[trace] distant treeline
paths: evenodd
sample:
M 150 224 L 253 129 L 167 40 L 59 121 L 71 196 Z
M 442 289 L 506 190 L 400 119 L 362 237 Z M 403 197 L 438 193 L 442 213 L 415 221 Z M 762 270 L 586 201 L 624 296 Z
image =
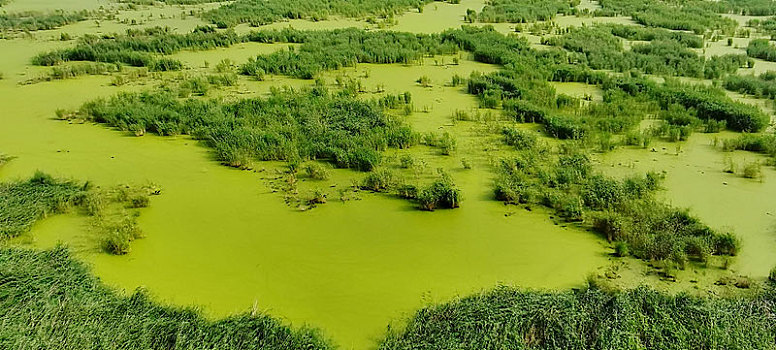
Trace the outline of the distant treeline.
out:
M 331 16 L 336 16 L 356 18 L 363 18 L 368 16 L 386 18 L 403 13 L 416 7 L 421 12 L 424 5 L 438 0 L 361 0 L 357 1 L 341 0 L 238 0 L 231 3 L 205 13 L 203 17 L 219 27 L 226 28 L 242 23 L 247 23 L 253 26 L 259 26 L 287 19 L 306 19 L 316 21 L 327 19 Z M 460 0 L 446 0 L 450 2 L 456 2 Z
M 474 350 L 527 349 L 587 350 L 595 349 L 769 349 L 773 347 L 776 334 L 776 296 L 771 288 L 752 297 L 736 298 L 708 298 L 683 295 L 671 296 L 643 287 L 631 291 L 609 292 L 593 288 L 576 291 L 556 292 L 525 291 L 516 288 L 503 286 L 490 291 L 469 296 L 447 303 L 429 306 L 417 312 L 407 325 L 390 331 L 379 350 L 402 350 L 451 349 Z
M 267 98 L 246 99 L 230 103 L 214 100 L 189 99 L 181 101 L 173 92 L 157 91 L 138 93 L 123 93 L 109 99 L 102 99 L 87 103 L 80 108 L 80 113 L 90 120 L 140 134 L 147 131 L 163 135 L 187 134 L 203 140 L 214 149 L 219 160 L 229 165 L 240 167 L 259 160 L 283 160 L 294 162 L 304 159 L 325 159 L 340 167 L 369 171 L 380 163 L 382 150 L 390 147 L 405 148 L 418 142 L 410 127 L 384 112 L 384 107 L 398 108 L 409 102 L 409 95 L 391 96 L 375 101 L 362 101 L 347 93 L 331 93 L 319 85 L 312 89 L 300 92 L 276 90 Z
M 44 251 L 39 251 L 16 248 L 0 248 L 0 325 L 0 349 L 178 349 L 187 350 L 202 349 L 277 350 L 298 349 L 321 350 L 335 348 L 316 330 L 306 328 L 292 329 L 276 319 L 261 313 L 247 313 L 213 321 L 207 319 L 194 309 L 161 305 L 149 297 L 145 291 L 137 290 L 126 296 L 106 286 L 90 273 L 86 266 L 72 257 L 66 249 L 62 247 Z

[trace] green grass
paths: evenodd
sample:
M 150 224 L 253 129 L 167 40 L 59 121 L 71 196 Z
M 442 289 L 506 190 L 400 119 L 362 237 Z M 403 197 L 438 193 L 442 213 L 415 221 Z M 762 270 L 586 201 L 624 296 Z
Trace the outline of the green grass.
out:
M 57 180 L 46 174 L 38 172 L 30 180 L 10 183 L 0 183 L 0 241 L 15 237 L 29 230 L 36 221 L 49 215 L 63 212 L 80 203 L 85 193 L 83 186 L 71 181 Z
M 138 189 L 124 186 L 106 190 L 93 187 L 90 183 L 79 183 L 72 181 L 57 179 L 38 171 L 33 177 L 25 181 L 0 183 L 0 242 L 17 236 L 28 231 L 38 221 L 50 215 L 62 213 L 72 209 L 81 211 L 92 218 L 97 238 L 103 250 L 109 253 L 119 255 L 129 253 L 131 241 L 141 237 L 142 233 L 136 221 L 139 212 L 135 209 L 147 207 L 149 203 L 149 190 L 145 188 Z
M 193 350 L 197 349 L 242 350 L 304 349 L 309 350 L 334 348 L 318 331 L 306 328 L 292 329 L 277 320 L 256 311 L 213 321 L 205 319 L 196 309 L 166 306 L 153 301 L 144 290 L 138 290 L 126 296 L 111 289 L 92 276 L 83 264 L 73 259 L 65 248 L 60 248 L 44 251 L 35 251 L 17 248 L 0 248 L 0 348 L 21 350 L 44 349 L 116 349 L 129 350 L 164 349 Z
M 249 166 L 252 161 L 275 160 L 320 159 L 329 161 L 338 167 L 369 171 L 381 162 L 381 151 L 389 147 L 405 148 L 415 144 L 417 138 L 409 127 L 382 108 L 379 101 L 363 101 L 348 93 L 330 92 L 323 86 L 317 85 L 311 89 L 298 91 L 274 89 L 268 98 L 253 98 L 230 102 L 195 99 L 179 100 L 174 93 L 163 91 L 154 91 L 139 93 L 123 93 L 108 99 L 102 99 L 84 104 L 79 112 L 87 119 L 141 135 L 147 131 L 163 135 L 189 134 L 201 140 L 214 149 L 219 160 L 228 165 L 236 167 Z
M 556 292 L 527 291 L 504 286 L 489 291 L 469 296 L 443 304 L 427 306 L 416 313 L 405 326 L 390 330 L 386 338 L 379 346 L 379 350 L 399 350 L 452 349 L 469 350 L 534 349 L 585 349 L 774 349 L 776 307 L 774 293 L 771 289 L 750 297 L 728 298 L 706 298 L 683 295 L 671 296 L 643 287 L 627 291 L 607 292 L 593 288 L 576 291 Z

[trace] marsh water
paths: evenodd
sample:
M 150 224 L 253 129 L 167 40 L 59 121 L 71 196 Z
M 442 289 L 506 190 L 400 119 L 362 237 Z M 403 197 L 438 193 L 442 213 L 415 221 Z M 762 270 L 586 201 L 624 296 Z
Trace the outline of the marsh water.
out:
M 325 185 L 330 189 L 330 202 L 307 212 L 287 205 L 280 194 L 273 192 L 270 179 L 281 165 L 268 162 L 247 171 L 221 166 L 206 147 L 186 137 L 133 136 L 98 125 L 71 123 L 54 119 L 56 108 L 74 109 L 84 102 L 121 91 L 147 89 L 145 83 L 111 86 L 109 76 L 96 76 L 27 85 L 17 84 L 44 71 L 29 64 L 30 57 L 39 52 L 68 44 L 54 40 L 62 31 L 74 34 L 119 31 L 125 28 L 116 22 L 97 24 L 87 21 L 27 37 L 0 40 L 0 70 L 6 77 L 0 81 L 0 151 L 17 157 L 0 171 L 2 181 L 26 177 L 38 169 L 63 177 L 91 181 L 101 186 L 153 183 L 163 189 L 138 219 L 146 237 L 134 242 L 128 256 L 112 256 L 96 250 L 86 219 L 74 213 L 49 217 L 15 242 L 43 248 L 66 243 L 108 284 L 130 292 L 140 286 L 164 302 L 201 307 L 208 316 L 217 317 L 258 309 L 296 326 L 307 325 L 320 328 L 344 348 L 371 348 L 390 324 L 398 324 L 424 304 L 442 301 L 502 284 L 548 289 L 581 286 L 587 274 L 608 264 L 610 249 L 605 241 L 591 232 L 554 222 L 548 212 L 506 206 L 492 199 L 490 156 L 481 146 L 481 138 L 467 122 L 453 123 L 450 117 L 455 110 L 477 110 L 477 101 L 460 87 L 445 86 L 452 76 L 499 69 L 464 59 L 457 65 L 443 65 L 431 57 L 421 65 L 364 65 L 326 74 L 329 79 L 342 74 L 362 77 L 367 91 L 382 83 L 388 92 L 410 91 L 419 109 L 406 119 L 417 131 L 450 131 L 459 138 L 459 153 L 441 160 L 422 147 L 410 150 L 414 156 L 449 169 L 465 196 L 460 210 L 428 212 L 418 211 L 409 202 L 363 191 L 350 200 L 335 200 L 335 190 L 348 188 L 361 174 L 348 170 L 334 170 Z M 744 248 L 733 269 L 755 276 L 764 276 L 776 262 L 773 200 L 776 193 L 775 172 L 766 168 L 764 182 L 745 179 L 722 172 L 724 155 L 712 146 L 712 138 L 696 134 L 677 151 L 672 143 L 655 151 L 626 148 L 597 158 L 602 171 L 617 173 L 655 169 L 668 171 L 665 194 L 675 205 L 686 206 L 714 227 L 731 227 L 744 239 Z M 429 4 L 424 12 L 399 17 L 395 30 L 433 32 L 460 25 L 466 9 L 484 6 L 481 0 L 462 1 L 460 5 Z M 177 57 L 196 70 L 225 58 L 240 62 L 257 54 L 276 50 L 284 46 L 249 43 L 212 51 L 179 53 Z M 303 86 L 312 82 L 273 76 L 259 82 L 241 78 L 238 90 L 245 95 L 262 95 L 272 86 Z M 6 10 L 61 8 L 95 8 L 108 3 L 88 0 L 61 2 L 15 0 Z M 170 25 L 184 32 L 201 23 L 198 19 L 159 19 L 158 15 L 142 25 Z M 557 84 L 559 93 L 597 96 L 596 88 L 582 84 Z M 281 23 L 273 25 L 324 28 L 350 25 L 353 20 Z M 122 16 L 145 18 L 144 12 L 181 12 L 176 6 L 127 12 Z M 431 78 L 432 87 L 422 87 L 414 82 L 421 74 Z M 474 165 L 469 170 L 460 166 L 463 157 Z M 735 158 L 755 158 L 754 154 L 735 153 Z

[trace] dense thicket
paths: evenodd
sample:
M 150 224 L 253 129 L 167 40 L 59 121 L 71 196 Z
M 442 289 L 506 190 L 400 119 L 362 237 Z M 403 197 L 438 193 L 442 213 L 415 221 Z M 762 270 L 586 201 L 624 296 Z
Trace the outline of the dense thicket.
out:
M 749 42 L 746 50 L 747 54 L 752 57 L 758 58 L 769 61 L 776 61 L 776 45 L 772 44 L 769 40 L 765 39 L 754 39 Z
M 412 8 L 420 9 L 426 4 L 435 0 L 361 0 L 357 1 L 339 0 L 239 0 L 203 14 L 204 18 L 223 28 L 230 27 L 242 23 L 248 23 L 252 26 L 259 26 L 285 19 L 296 19 L 323 20 L 333 15 L 338 16 L 358 18 L 368 16 L 387 17 L 403 13 Z
M 650 27 L 660 27 L 675 30 L 685 30 L 694 32 L 699 35 L 711 30 L 719 30 L 731 34 L 738 24 L 733 20 L 722 16 L 718 13 L 734 12 L 734 8 L 728 1 L 719 1 L 715 2 L 699 0 L 683 1 L 641 0 L 603 0 L 599 2 L 602 8 L 595 11 L 596 15 L 604 16 L 623 15 L 630 16 L 638 23 Z M 739 6 L 735 8 L 742 12 L 743 8 Z
M 739 248 L 737 239 L 728 233 L 717 233 L 684 210 L 672 208 L 655 200 L 652 195 L 659 187 L 661 175 L 650 173 L 643 177 L 636 177 L 618 180 L 594 173 L 588 156 L 578 150 L 580 145 L 564 147 L 556 157 L 540 144 L 521 146 L 518 157 L 503 160 L 498 170 L 499 175 L 494 185 L 495 198 L 510 204 L 539 204 L 554 209 L 559 217 L 572 221 L 585 221 L 610 241 L 627 245 L 629 252 L 636 257 L 649 260 L 669 260 L 683 268 L 689 258 L 707 261 L 711 255 L 735 255 Z
M 768 98 L 772 99 L 776 98 L 776 71 L 768 71 L 757 76 L 751 75 L 731 75 L 726 77 L 724 81 L 724 87 L 729 90 L 745 94 L 752 95 L 758 98 Z
M 27 181 L 0 183 L 0 241 L 17 236 L 29 230 L 36 221 L 50 214 L 61 212 L 81 201 L 85 193 L 83 186 L 70 181 L 57 180 L 48 175 L 41 173 L 37 173 Z
M 672 35 L 670 31 L 645 28 L 631 31 L 624 26 L 597 26 L 571 29 L 561 36 L 544 39 L 542 43 L 562 47 L 575 53 L 570 60 L 575 63 L 586 65 L 594 69 L 609 69 L 621 72 L 636 70 L 649 74 L 686 76 L 711 79 L 735 72 L 738 68 L 753 65 L 746 55 L 727 54 L 706 59 L 687 47 L 703 46 L 699 37 L 685 33 Z M 624 50 L 619 36 L 633 40 L 650 40 L 649 43 L 632 44 L 630 50 Z
M 453 30 L 442 33 L 443 41 L 455 43 L 465 50 L 472 52 L 477 61 L 504 65 L 503 70 L 485 75 L 474 74 L 468 81 L 468 92 L 478 95 L 484 107 L 502 107 L 507 114 L 519 121 L 538 122 L 546 125 L 550 134 L 563 138 L 580 138 L 590 126 L 606 132 L 625 132 L 646 114 L 655 112 L 654 105 L 663 110 L 676 103 L 688 109 L 695 109 L 700 119 L 725 121 L 732 130 L 753 132 L 762 130 L 770 120 L 759 108 L 732 100 L 718 88 L 673 83 L 659 84 L 645 77 L 627 75 L 621 76 L 611 76 L 604 72 L 598 72 L 577 64 L 569 64 L 568 56 L 561 51 L 532 49 L 526 41 L 518 37 L 501 35 L 491 28 L 465 27 L 459 30 Z M 600 85 L 604 92 L 604 102 L 584 107 L 565 96 L 556 96 L 553 88 L 548 84 L 547 80 L 568 82 L 572 81 Z M 579 29 L 589 34 L 561 42 L 573 50 L 587 51 L 586 46 L 608 47 L 607 52 L 612 52 L 619 47 L 618 39 L 605 31 Z M 709 60 L 706 67 L 715 65 Z
M 189 134 L 204 141 L 215 150 L 218 159 L 232 166 L 246 166 L 253 160 L 327 159 L 339 167 L 370 170 L 380 163 L 380 152 L 388 147 L 409 147 L 417 140 L 410 128 L 384 112 L 378 102 L 357 100 L 354 96 L 342 93 L 331 93 L 319 85 L 312 89 L 299 92 L 288 90 L 274 90 L 268 98 L 245 99 L 229 103 L 217 100 L 178 99 L 172 92 L 158 91 L 138 93 L 123 93 L 108 99 L 102 99 L 84 104 L 79 112 L 91 120 L 140 134 L 148 131 L 163 135 Z M 405 95 L 394 99 L 397 104 L 406 103 Z
M 329 31 L 301 31 L 290 29 L 253 32 L 247 36 L 247 40 L 255 42 L 270 43 L 282 42 L 287 43 L 302 43 L 299 47 L 259 56 L 242 65 L 240 69 L 243 74 L 254 75 L 258 72 L 289 75 L 297 78 L 310 79 L 321 71 L 337 69 L 360 63 L 412 63 L 427 55 L 450 54 L 457 52 L 458 46 L 442 43 L 437 35 L 430 35 L 379 31 L 381 32 L 369 32 L 357 29 L 341 29 Z
M 615 24 L 602 24 L 596 26 L 598 27 L 610 30 L 613 35 L 629 40 L 642 41 L 654 41 L 659 40 L 664 41 L 668 40 L 675 41 L 685 46 L 692 48 L 703 48 L 703 37 L 689 33 L 669 30 L 660 28 L 643 27 L 639 26 Z
M 88 11 L 70 12 L 59 11 L 50 13 L 30 12 L 4 13 L 0 13 L 0 30 L 29 31 L 45 30 L 54 29 L 72 23 L 78 22 L 87 19 L 90 15 Z
M 776 335 L 774 294 L 770 290 L 749 298 L 708 298 L 683 295 L 671 296 L 644 287 L 628 291 L 610 293 L 595 289 L 561 292 L 547 292 L 525 291 L 510 287 L 499 287 L 494 290 L 470 296 L 444 304 L 429 306 L 417 312 L 405 327 L 391 331 L 378 349 L 385 350 L 460 349 L 464 350 L 533 349 L 771 349 Z
M 495 23 L 505 22 L 516 23 L 523 23 L 539 21 L 546 21 L 552 19 L 558 14 L 572 14 L 576 13 L 575 7 L 579 2 L 579 0 L 491 0 L 486 3 L 481 12 L 477 15 L 477 19 L 482 22 Z
M 35 251 L 16 248 L 1 248 L 0 253 L 0 315 L 0 348 L 9 349 L 239 349 L 269 350 L 274 349 L 326 349 L 333 348 L 317 331 L 305 328 L 297 330 L 291 329 L 275 319 L 260 313 L 243 314 L 215 321 L 207 320 L 193 309 L 163 306 L 151 300 L 145 292 L 139 290 L 126 297 L 102 284 L 98 279 L 90 275 L 86 267 L 74 259 L 63 247 L 45 251 Z
M 196 50 L 203 50 L 229 46 L 241 41 L 241 37 L 232 31 L 216 31 L 209 27 L 200 27 L 188 34 L 173 34 L 169 28 L 155 27 L 142 30 L 128 29 L 126 34 L 100 37 L 92 35 L 86 35 L 78 40 L 74 47 L 56 50 L 36 55 L 32 60 L 35 65 L 50 66 L 55 65 L 68 61 L 88 61 L 125 64 L 133 66 L 142 66 L 160 71 L 181 69 L 182 64 L 178 61 L 167 58 L 157 58 L 154 54 L 161 54 L 165 55 L 175 53 L 185 49 Z

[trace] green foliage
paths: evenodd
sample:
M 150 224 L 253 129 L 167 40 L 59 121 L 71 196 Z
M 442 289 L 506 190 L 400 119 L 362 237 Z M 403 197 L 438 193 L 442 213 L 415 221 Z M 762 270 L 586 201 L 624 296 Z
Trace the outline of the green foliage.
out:
M 100 220 L 98 224 L 98 229 L 100 232 L 100 236 L 102 247 L 106 252 L 116 255 L 123 255 L 130 252 L 130 243 L 134 240 L 142 237 L 142 232 L 137 223 L 136 216 L 127 214 L 116 217 Z
M 421 209 L 431 211 L 438 209 L 451 209 L 458 208 L 462 198 L 460 189 L 457 188 L 452 179 L 447 173 L 440 172 L 440 178 L 421 190 L 417 194 L 417 201 Z
M 619 257 L 625 257 L 629 255 L 629 251 L 627 242 L 618 241 L 614 243 L 614 245 L 615 255 Z
M 391 171 L 383 169 L 371 172 L 365 177 L 360 186 L 360 188 L 365 189 L 376 192 L 386 192 L 390 190 L 396 186 L 398 182 L 395 175 Z
M 768 61 L 776 61 L 776 45 L 773 45 L 769 40 L 765 39 L 752 39 L 749 43 L 746 49 L 747 54 L 751 57 L 759 58 Z
M 86 10 L 78 12 L 69 12 L 59 11 L 48 13 L 32 12 L 0 13 L 0 30 L 27 31 L 49 30 L 61 27 L 65 25 L 85 20 L 90 17 L 90 13 Z
M 574 14 L 577 12 L 573 2 L 564 0 L 552 0 L 548 1 L 540 0 L 491 0 L 486 3 L 486 5 L 478 15 L 478 20 L 482 22 L 497 23 L 505 22 L 516 23 L 525 23 L 539 21 L 545 21 L 553 19 L 556 14 Z
M 32 58 L 33 64 L 45 66 L 57 65 L 67 61 L 86 61 L 116 63 L 121 63 L 133 66 L 140 66 L 159 71 L 178 70 L 182 65 L 179 61 L 167 58 L 156 59 L 155 54 L 169 55 L 185 49 L 194 49 L 201 50 L 230 46 L 243 40 L 233 31 L 210 32 L 205 30 L 198 30 L 185 34 L 173 34 L 169 28 L 153 27 L 142 30 L 128 29 L 126 34 L 100 37 L 92 35 L 86 35 L 78 39 L 75 46 L 39 54 Z
M 381 162 L 380 151 L 390 147 L 402 148 L 411 146 L 417 140 L 410 128 L 388 115 L 373 101 L 361 101 L 349 95 L 333 94 L 321 87 L 301 92 L 274 90 L 267 99 L 253 98 L 228 103 L 220 100 L 178 100 L 173 94 L 163 91 L 136 93 L 123 93 L 108 99 L 100 99 L 83 105 L 80 112 L 87 118 L 96 122 L 105 123 L 123 130 L 141 129 L 161 135 L 189 134 L 201 140 L 214 149 L 219 160 L 230 166 L 246 166 L 253 160 L 288 160 L 294 157 L 302 159 L 325 159 L 340 167 L 369 171 Z
M 670 207 L 655 200 L 652 195 L 659 187 L 662 175 L 648 172 L 644 177 L 617 179 L 593 173 L 589 158 L 572 145 L 557 155 L 529 149 L 520 152 L 516 158 L 502 160 L 494 186 L 495 199 L 512 204 L 540 204 L 555 210 L 558 216 L 568 221 L 588 221 L 594 230 L 602 234 L 610 241 L 626 244 L 628 253 L 640 259 L 669 260 L 683 266 L 688 256 L 706 259 L 707 252 L 723 255 L 735 255 L 740 245 L 733 234 L 716 232 L 685 211 Z M 713 243 L 714 249 L 702 250 L 691 244 L 699 237 Z
M 319 72 L 353 66 L 357 63 L 410 63 L 418 60 L 427 55 L 444 54 L 453 54 L 459 49 L 455 46 L 441 42 L 438 36 L 380 31 L 381 32 L 369 32 L 358 29 L 340 29 L 329 31 L 301 31 L 288 28 L 281 30 L 264 30 L 248 34 L 246 40 L 265 43 L 301 43 L 300 48 L 293 48 L 255 57 L 240 67 L 240 73 L 253 76 L 258 71 L 274 74 L 282 74 L 304 79 L 311 79 Z
M 711 30 L 719 30 L 730 33 L 735 29 L 737 24 L 734 20 L 721 16 L 720 13 L 727 13 L 735 10 L 743 12 L 743 8 L 747 7 L 746 2 L 736 1 L 724 1 L 711 2 L 700 0 L 693 0 L 680 2 L 676 1 L 650 0 L 604 0 L 599 2 L 602 8 L 593 13 L 598 16 L 605 16 L 624 15 L 631 16 L 634 21 L 648 27 L 660 27 L 673 30 L 682 30 L 691 31 L 699 35 Z
M 757 98 L 763 98 L 776 99 L 776 76 L 776 72 L 772 71 L 768 71 L 757 76 L 751 75 L 731 75 L 726 77 L 724 81 L 724 87 L 729 90 L 739 92 L 739 93 L 751 95 Z
M 259 26 L 286 19 L 306 19 L 315 21 L 324 20 L 333 15 L 338 16 L 358 18 L 370 15 L 380 16 L 384 18 L 402 13 L 412 8 L 419 8 L 424 4 L 433 0 L 363 0 L 356 2 L 344 0 L 329 0 L 325 1 L 315 0 L 239 0 L 205 13 L 203 17 L 222 28 L 231 27 L 241 23 L 247 23 L 253 26 Z
M 314 162 L 312 162 L 307 164 L 304 168 L 306 174 L 311 178 L 317 180 L 325 180 L 329 178 L 329 172 L 324 165 Z
M 62 212 L 73 206 L 78 205 L 85 193 L 82 187 L 73 182 L 54 179 L 49 175 L 37 171 L 34 176 L 27 181 L 8 183 L 0 183 L 0 240 L 5 240 L 19 235 L 29 230 L 36 221 L 49 215 Z
M 627 291 L 608 291 L 592 288 L 577 291 L 555 292 L 526 291 L 501 285 L 493 290 L 466 297 L 443 304 L 427 306 L 416 313 L 403 328 L 390 330 L 380 346 L 379 350 L 470 349 L 485 350 L 508 349 L 674 349 L 722 349 L 729 348 L 766 349 L 772 347 L 776 331 L 773 326 L 774 308 L 773 291 L 759 292 L 755 296 L 743 298 L 711 298 L 664 294 L 644 287 Z
M 513 146 L 517 149 L 521 150 L 526 149 L 530 149 L 535 148 L 538 142 L 538 138 L 535 133 L 528 131 L 523 130 L 513 127 L 505 127 L 502 129 L 502 133 L 504 136 L 504 140 L 506 144 Z
M 332 349 L 332 345 L 315 330 L 306 328 L 292 329 L 275 319 L 261 313 L 241 314 L 218 320 L 208 320 L 194 309 L 164 306 L 150 298 L 146 292 L 140 289 L 126 296 L 107 287 L 89 273 L 85 265 L 79 262 L 63 247 L 45 251 L 36 251 L 17 248 L 1 248 L 0 253 L 0 295 L 4 296 L 0 308 L 0 348 L 15 349 L 96 349 L 180 349 L 184 350 L 205 349 L 250 349 L 254 350 L 293 349 Z
M 675 41 L 687 47 L 694 48 L 703 48 L 703 38 L 697 35 L 684 32 L 675 31 L 658 28 L 635 26 L 631 25 L 611 24 L 603 24 L 597 26 L 610 30 L 613 35 L 632 41 Z
M 686 76 L 702 78 L 718 78 L 726 74 L 733 73 L 740 67 L 748 65 L 749 61 L 745 55 L 727 54 L 706 59 L 689 48 L 703 47 L 703 42 L 699 37 L 685 33 L 679 33 L 653 28 L 640 28 L 632 26 L 599 25 L 592 27 L 582 27 L 568 30 L 564 35 L 544 39 L 543 43 L 562 47 L 577 54 L 573 55 L 573 61 L 578 61 L 594 69 L 609 69 L 621 72 L 636 70 L 644 73 L 652 74 Z M 625 51 L 618 36 L 634 40 L 649 40 L 648 43 L 632 44 L 629 51 Z

